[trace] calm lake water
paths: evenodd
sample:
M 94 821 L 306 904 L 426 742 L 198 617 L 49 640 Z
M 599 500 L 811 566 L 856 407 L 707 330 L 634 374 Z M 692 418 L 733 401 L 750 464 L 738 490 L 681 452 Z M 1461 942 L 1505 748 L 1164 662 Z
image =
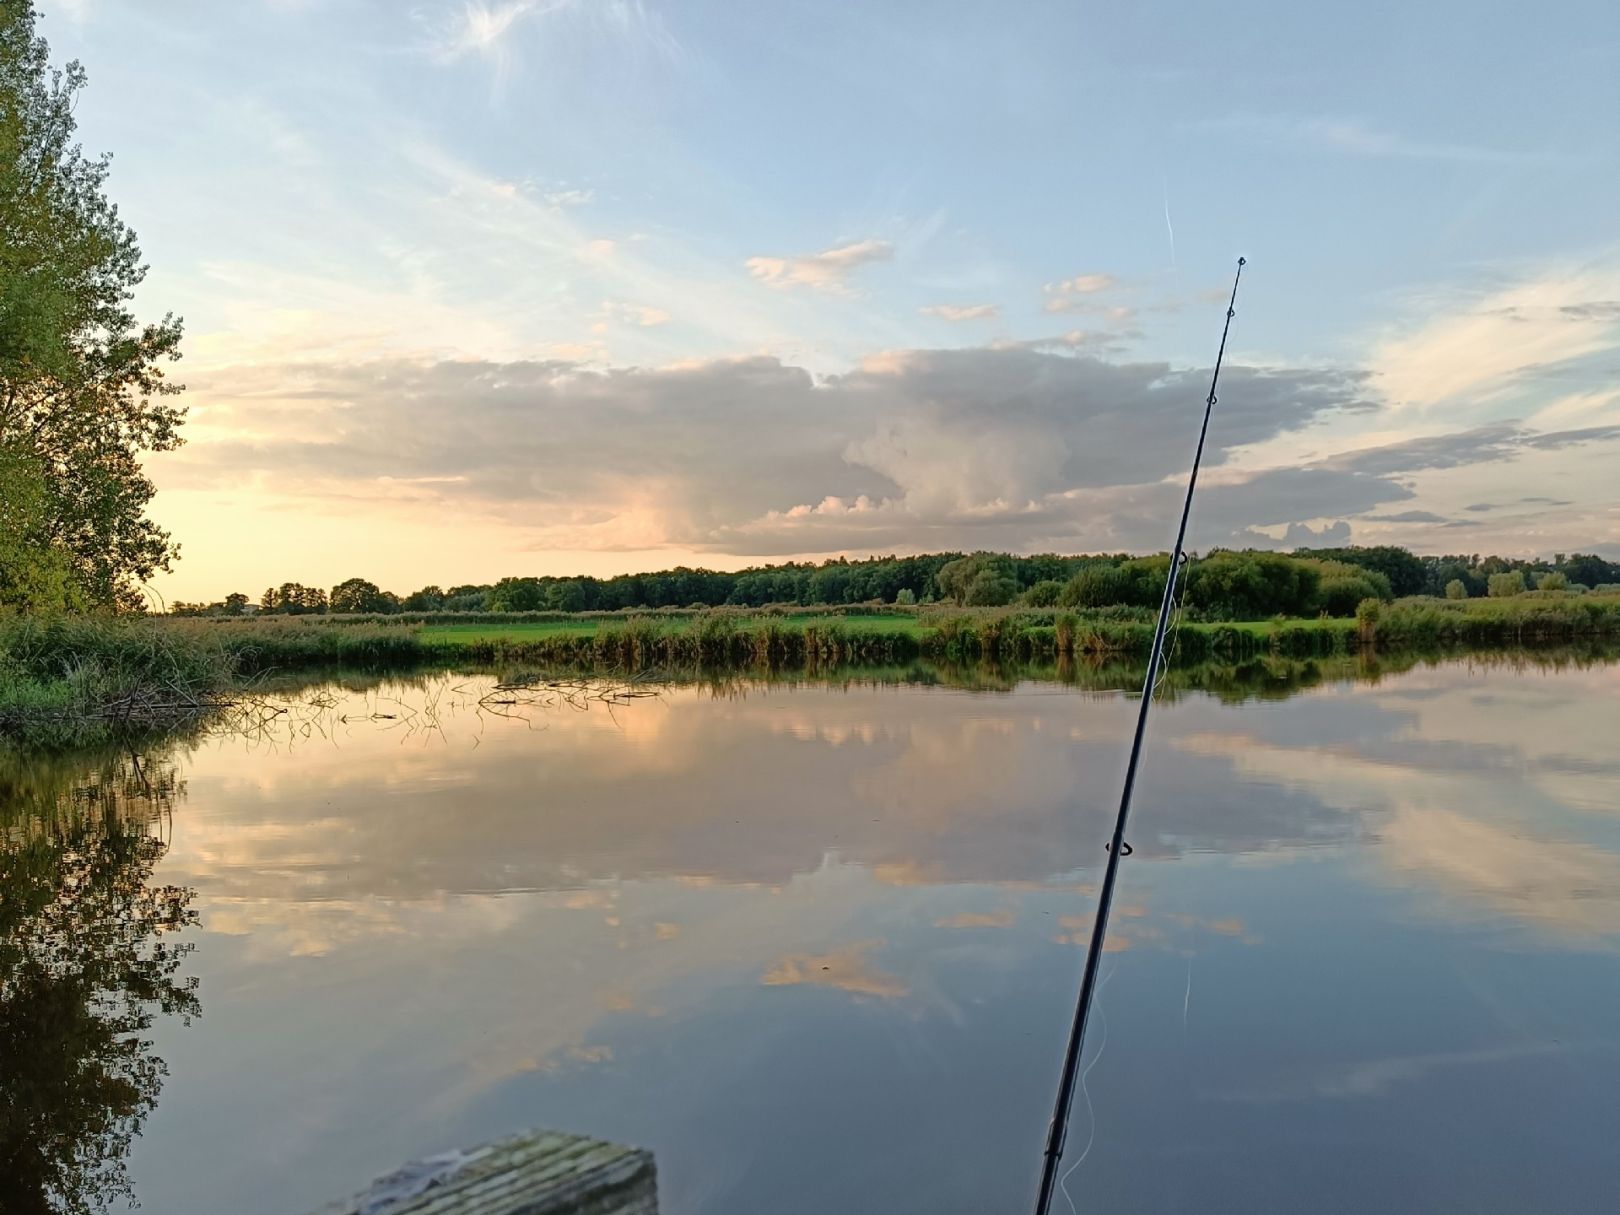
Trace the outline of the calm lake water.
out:
M 197 977 L 198 1016 L 157 1015 L 146 1036 L 169 1073 L 127 1160 L 134 1191 L 155 1215 L 299 1215 L 411 1157 L 541 1124 L 653 1148 L 666 1213 L 1019 1212 L 1030 1204 L 1133 712 L 1132 694 L 1032 680 L 984 691 L 903 682 L 682 687 L 616 707 L 477 710 L 487 677 L 456 676 L 333 694 L 312 723 L 143 749 L 140 778 L 117 756 L 65 773 L 35 765 L 7 778 L 12 798 L 106 804 L 165 846 L 145 884 L 189 886 L 197 924 L 165 938 L 192 943 L 172 978 Z M 1575 1212 L 1615 1210 L 1620 1178 L 1620 665 L 1474 661 L 1254 695 L 1185 691 L 1156 710 L 1091 1040 L 1088 1091 L 1075 1108 L 1067 1187 L 1080 1211 Z M 12 850 L 32 830 L 13 813 Z

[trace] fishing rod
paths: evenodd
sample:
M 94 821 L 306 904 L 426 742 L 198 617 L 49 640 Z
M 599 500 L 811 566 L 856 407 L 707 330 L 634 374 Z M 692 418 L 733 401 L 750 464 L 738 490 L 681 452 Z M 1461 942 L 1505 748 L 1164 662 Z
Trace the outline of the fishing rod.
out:
M 1107 851 L 1108 857 L 1054 1110 L 1045 1147 L 1041 1184 L 1035 1209 L 1036 1215 L 1049 1215 L 1066 1138 L 1073 1097 L 1090 1009 L 1094 996 L 1120 860 L 1133 851 L 1123 838 L 1129 813 L 1159 667 L 1165 661 L 1164 644 L 1176 590 L 1192 503 L 1212 412 L 1217 400 L 1216 392 L 1245 258 L 1239 258 L 1177 533 L 1166 579 L 1116 819 Z

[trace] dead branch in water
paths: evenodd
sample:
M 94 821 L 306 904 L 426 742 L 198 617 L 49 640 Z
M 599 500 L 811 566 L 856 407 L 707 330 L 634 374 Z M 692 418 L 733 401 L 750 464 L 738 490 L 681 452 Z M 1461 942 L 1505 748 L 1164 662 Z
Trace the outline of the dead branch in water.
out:
M 610 709 L 638 699 L 661 696 L 665 681 L 655 672 L 648 671 L 620 679 L 596 677 L 518 676 L 502 680 L 478 699 L 478 709 L 499 716 L 519 716 L 508 709 L 546 709 L 569 708 L 582 712 L 597 704 Z

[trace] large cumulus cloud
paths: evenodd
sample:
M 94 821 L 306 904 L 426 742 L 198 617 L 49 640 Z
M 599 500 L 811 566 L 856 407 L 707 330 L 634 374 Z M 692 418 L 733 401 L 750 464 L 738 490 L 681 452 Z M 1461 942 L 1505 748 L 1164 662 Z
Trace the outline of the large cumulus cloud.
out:
M 391 361 L 228 369 L 193 387 L 201 409 L 196 443 L 168 472 L 169 484 L 223 486 L 251 482 L 305 498 L 347 500 L 385 494 L 521 526 L 536 546 L 603 549 L 672 546 L 751 556 L 855 550 L 989 546 L 1015 548 L 1137 548 L 1163 545 L 1195 436 L 1209 370 L 1011 347 L 906 351 L 872 357 L 847 374 L 818 379 L 802 368 L 765 356 L 654 369 L 598 369 L 571 362 Z M 1251 527 L 1281 528 L 1350 517 L 1413 497 L 1407 475 L 1423 469 L 1508 458 L 1517 450 L 1606 437 L 1584 432 L 1538 433 L 1503 425 L 1349 453 L 1299 467 L 1221 472 L 1232 452 L 1374 405 L 1364 372 L 1229 366 L 1206 457 L 1214 473 L 1199 502 L 1197 541 L 1211 543 L 1256 536 Z

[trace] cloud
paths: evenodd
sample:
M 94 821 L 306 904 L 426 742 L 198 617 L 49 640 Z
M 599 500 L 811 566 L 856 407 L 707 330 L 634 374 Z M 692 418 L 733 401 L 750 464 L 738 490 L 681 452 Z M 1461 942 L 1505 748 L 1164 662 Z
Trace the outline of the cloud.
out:
M 646 305 L 605 301 L 602 310 L 604 317 L 643 327 L 656 327 L 667 323 L 671 318 L 670 313 L 663 309 Z
M 986 303 L 974 305 L 959 305 L 943 304 L 924 306 L 918 310 L 921 314 L 952 322 L 959 322 L 983 319 L 992 319 L 999 315 L 998 305 Z
M 435 51 L 441 58 L 454 59 L 470 54 L 490 55 L 496 52 L 517 23 L 529 15 L 562 6 L 557 3 L 544 3 L 540 0 L 508 0 L 504 3 L 487 4 L 479 0 L 466 0 L 459 14 L 443 27 L 435 40 Z
M 1105 273 L 1089 273 L 1043 285 L 1043 293 L 1046 297 L 1043 307 L 1048 312 L 1083 311 L 1107 311 L 1117 319 L 1129 319 L 1129 309 L 1116 307 L 1109 309 L 1089 298 L 1114 286 L 1116 281 L 1113 276 Z
M 1593 388 L 1612 388 L 1612 376 L 1581 364 L 1595 355 L 1612 354 L 1620 344 L 1620 309 L 1614 306 L 1620 291 L 1620 264 L 1611 259 L 1550 270 L 1496 289 L 1421 302 L 1412 310 L 1419 315 L 1398 334 L 1376 342 L 1371 364 L 1393 406 L 1423 410 L 1458 401 L 1477 413 L 1479 400 L 1502 398 L 1528 380 L 1556 368 L 1577 378 L 1591 377 Z
M 776 257 L 758 256 L 747 259 L 746 266 L 757 279 L 779 290 L 802 286 L 835 293 L 848 293 L 847 279 L 860 266 L 893 260 L 894 246 L 886 241 L 866 239 L 812 254 L 795 257 Z
M 669 57 L 677 57 L 682 50 L 656 13 L 648 11 L 640 0 L 461 0 L 448 6 L 448 13 L 438 20 L 428 17 L 427 51 L 445 63 L 475 55 L 496 61 L 504 72 L 508 64 L 508 44 L 520 24 L 532 19 L 547 18 L 572 21 L 577 29 L 612 40 L 615 45 L 628 44 L 647 48 Z
M 1552 159 L 1539 151 L 1529 153 L 1447 141 L 1427 141 L 1372 127 L 1360 119 L 1345 117 L 1281 117 L 1273 115 L 1242 114 L 1203 123 L 1205 127 L 1252 136 L 1268 142 L 1290 144 L 1367 157 L 1443 161 L 1489 165 L 1545 162 Z
M 1376 447 L 1357 449 L 1324 460 L 1323 467 L 1383 476 L 1453 468 L 1509 460 L 1530 450 L 1553 450 L 1620 437 L 1620 425 L 1582 428 L 1542 433 L 1511 424 L 1499 424 L 1457 432 L 1422 436 Z
M 166 487 L 262 486 L 333 510 L 384 498 L 446 517 L 497 519 L 522 528 L 536 547 L 609 550 L 669 547 L 763 556 L 895 547 L 1123 548 L 1161 545 L 1179 493 L 1207 371 L 1015 348 L 894 351 L 841 375 L 820 378 L 771 357 L 725 360 L 666 368 L 596 368 L 570 360 L 506 362 L 388 360 L 365 364 L 239 368 L 194 379 L 193 400 L 206 408 L 211 428 L 162 465 Z M 1224 540 L 1244 528 L 1348 516 L 1412 496 L 1409 489 L 1375 472 L 1329 464 L 1213 474 L 1201 493 L 1196 519 L 1203 541 Z M 1254 368 L 1230 366 L 1206 459 L 1215 467 L 1233 450 L 1362 406 L 1363 377 L 1353 372 Z
M 1392 514 L 1372 515 L 1364 516 L 1368 521 L 1394 523 L 1430 523 L 1441 524 L 1449 522 L 1446 517 L 1427 510 L 1411 510 Z
M 542 201 L 548 206 L 555 208 L 566 208 L 586 205 L 594 199 L 594 190 L 587 188 L 552 190 L 541 195 Z
M 1094 335 L 1079 334 L 1080 354 L 1039 342 L 964 349 L 889 351 L 833 376 L 764 356 L 647 368 L 599 366 L 600 346 L 581 342 L 549 361 L 413 360 L 237 367 L 193 376 L 192 398 L 201 414 L 191 445 L 156 465 L 165 489 L 234 490 L 256 487 L 309 509 L 348 513 L 358 504 L 446 519 L 485 520 L 518 529 L 520 548 L 610 551 L 671 549 L 764 558 L 840 552 L 966 548 L 1083 551 L 1160 548 L 1176 509 L 1208 371 L 1159 362 L 1115 361 L 1084 353 Z M 1363 371 L 1232 366 L 1227 369 L 1193 521 L 1193 545 L 1297 546 L 1348 542 L 1355 521 L 1434 529 L 1468 526 L 1455 516 L 1480 488 L 1443 510 L 1418 501 L 1417 479 L 1620 441 L 1620 424 L 1543 431 L 1507 422 L 1408 438 L 1289 464 L 1255 465 L 1249 455 L 1267 442 L 1366 413 L 1371 384 Z M 596 316 L 640 332 L 669 320 L 662 308 L 609 301 Z

